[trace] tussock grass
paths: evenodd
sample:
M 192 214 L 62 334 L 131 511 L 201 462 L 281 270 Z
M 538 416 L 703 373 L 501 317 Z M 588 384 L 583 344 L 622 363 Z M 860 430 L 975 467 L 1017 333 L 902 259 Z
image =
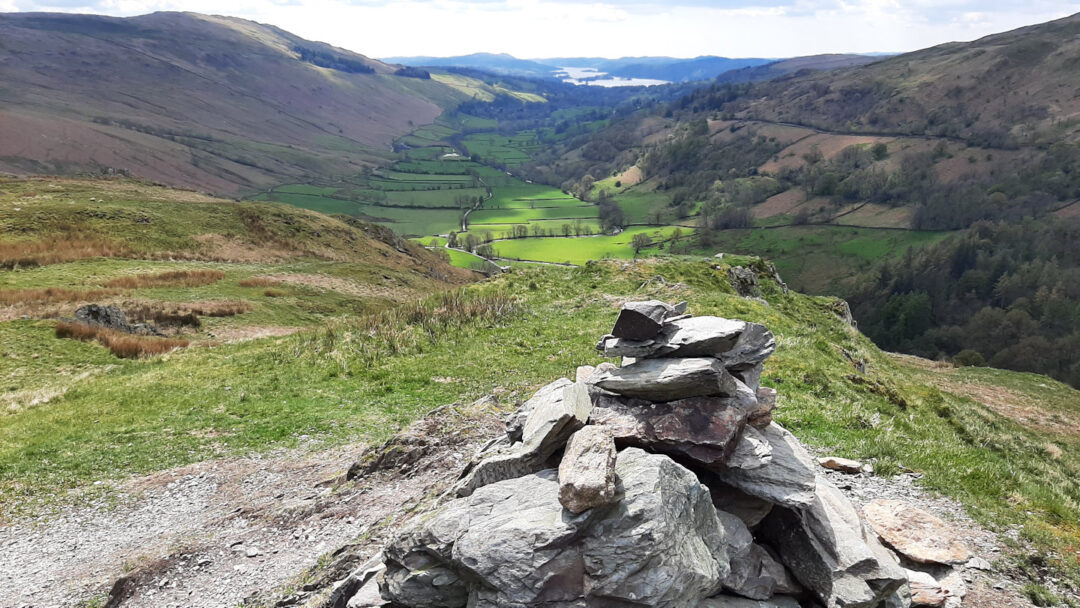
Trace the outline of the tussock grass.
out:
M 132 359 L 162 354 L 181 348 L 186 347 L 190 344 L 188 340 L 180 339 L 133 335 L 103 327 L 74 322 L 61 322 L 57 323 L 55 333 L 58 338 L 79 340 L 87 342 L 95 341 L 105 346 L 116 356 L 121 358 Z
M 164 326 L 176 326 L 197 328 L 201 326 L 200 316 L 211 317 L 231 317 L 251 311 L 254 307 L 248 301 L 207 301 L 186 303 L 152 302 L 125 303 L 122 307 L 129 320 L 152 323 Z
M 8 268 L 31 267 L 101 257 L 125 257 L 131 254 L 130 248 L 107 239 L 76 234 L 65 235 L 40 240 L 5 242 L 0 242 L 0 268 Z
M 212 284 L 222 279 L 226 275 L 222 270 L 185 270 L 169 271 L 153 274 L 134 275 L 114 278 L 105 283 L 107 287 L 132 289 L 141 288 L 174 287 L 197 287 Z
M 294 356 L 340 363 L 345 373 L 357 365 L 367 366 L 393 356 L 422 352 L 423 345 L 457 333 L 464 333 L 468 326 L 496 323 L 509 319 L 521 310 L 520 300 L 503 293 L 478 293 L 468 290 L 455 290 L 426 299 L 377 311 L 328 325 L 323 331 L 308 334 L 294 347 Z
M 30 304 L 44 304 L 77 302 L 98 300 L 116 295 L 123 292 L 117 288 L 94 289 L 75 289 L 51 287 L 49 288 L 0 290 L 0 305 L 12 306 Z

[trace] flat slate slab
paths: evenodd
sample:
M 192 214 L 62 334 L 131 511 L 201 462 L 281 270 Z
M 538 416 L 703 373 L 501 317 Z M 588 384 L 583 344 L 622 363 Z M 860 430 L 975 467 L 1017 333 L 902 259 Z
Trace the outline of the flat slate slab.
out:
M 869 524 L 885 543 L 912 561 L 919 563 L 958 564 L 966 562 L 971 556 L 970 550 L 966 545 L 955 533 L 950 525 L 930 513 L 902 501 L 878 499 L 863 506 L 863 512 Z
M 705 396 L 735 396 L 738 383 L 716 358 L 696 358 L 656 359 L 640 359 L 629 365 L 605 372 L 592 380 L 597 387 L 625 396 L 659 402 L 673 401 L 686 398 Z

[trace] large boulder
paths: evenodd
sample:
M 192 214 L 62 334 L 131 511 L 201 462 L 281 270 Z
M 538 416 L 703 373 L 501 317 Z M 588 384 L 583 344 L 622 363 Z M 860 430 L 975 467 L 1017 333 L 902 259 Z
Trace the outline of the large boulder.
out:
M 619 454 L 616 464 L 618 501 L 606 507 L 594 508 L 577 515 L 563 509 L 558 497 L 558 479 L 555 469 L 478 488 L 470 497 L 454 500 L 394 538 L 385 550 L 387 568 L 381 590 L 390 601 L 404 606 L 441 608 L 513 606 L 634 606 L 683 607 L 716 593 L 730 571 L 722 527 L 707 491 L 689 471 L 668 458 L 631 448 Z
M 971 556 L 970 550 L 962 540 L 947 523 L 927 512 L 902 501 L 878 499 L 865 505 L 863 511 L 869 524 L 885 543 L 907 558 L 917 563 L 958 564 L 966 562 Z
M 659 402 L 673 401 L 692 397 L 711 396 L 735 396 L 738 383 L 716 358 L 702 358 L 640 359 L 629 365 L 605 372 L 593 381 L 598 387 L 625 396 Z
M 742 468 L 728 468 L 717 472 L 720 480 L 746 493 L 786 507 L 803 508 L 810 506 L 814 500 L 816 463 L 792 434 L 774 422 L 759 433 L 768 441 L 769 447 L 768 461 L 759 466 L 751 466 L 751 463 L 740 462 Z
M 838 489 L 823 478 L 818 478 L 813 503 L 802 509 L 775 508 L 758 528 L 759 536 L 776 547 L 780 547 L 779 557 L 803 586 L 814 593 L 827 608 L 875 608 L 884 604 L 907 580 L 906 574 L 889 551 L 879 542 L 875 534 L 861 519 L 857 510 Z
M 671 315 L 678 314 L 673 307 L 661 301 L 654 300 L 639 302 L 628 302 L 624 304 L 610 334 L 617 338 L 624 338 L 632 340 L 646 340 L 655 336 L 660 330 L 665 317 Z
M 661 403 L 656 403 L 617 396 L 596 395 L 589 423 L 609 429 L 619 447 L 633 446 L 690 459 L 706 465 L 722 466 L 735 447 L 744 428 L 747 412 L 744 402 L 736 397 L 696 397 Z
M 569 440 L 559 467 L 559 501 L 565 508 L 574 513 L 580 513 L 584 510 L 612 503 L 615 496 L 615 477 L 616 447 L 610 431 L 604 427 L 594 426 L 586 426 L 574 434 Z

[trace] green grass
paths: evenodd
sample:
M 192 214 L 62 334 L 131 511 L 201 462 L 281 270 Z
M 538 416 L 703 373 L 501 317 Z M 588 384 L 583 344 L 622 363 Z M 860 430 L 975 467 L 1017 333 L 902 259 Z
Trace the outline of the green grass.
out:
M 635 223 L 652 222 L 656 211 L 664 212 L 669 209 L 669 198 L 665 195 L 654 192 L 642 186 L 636 186 L 617 195 L 615 199 L 624 212 L 628 222 Z
M 472 212 L 469 217 L 470 224 L 502 224 L 525 223 L 535 220 L 541 220 L 564 219 L 569 220 L 598 218 L 598 207 L 591 205 L 584 205 L 576 207 L 550 207 L 507 209 L 482 209 Z
M 715 233 L 715 243 L 711 248 L 700 250 L 700 254 L 709 254 L 719 251 L 759 255 L 773 260 L 784 279 L 797 289 L 833 293 L 845 293 L 853 287 L 853 276 L 865 274 L 879 261 L 900 256 L 910 247 L 923 247 L 945 238 L 949 233 L 900 230 L 881 230 L 831 226 L 807 225 L 765 229 L 719 231 Z
M 528 238 L 497 242 L 493 246 L 500 257 L 515 259 L 581 265 L 591 260 L 599 260 L 607 258 L 630 259 L 636 255 L 631 245 L 634 234 L 647 234 L 655 241 L 669 238 L 675 227 L 632 227 L 616 236 L 603 236 L 564 238 Z M 646 255 L 656 248 L 651 248 L 645 251 Z
M 525 184 L 519 181 L 515 186 L 501 186 L 493 188 L 493 198 L 485 204 L 485 208 L 499 208 L 504 209 L 545 207 L 574 207 L 583 205 L 583 202 L 555 188 L 543 185 Z
M 8 514 L 65 500 L 63 492 L 210 458 L 253 453 L 300 444 L 314 448 L 348 442 L 380 440 L 423 413 L 445 403 L 464 402 L 500 387 L 525 394 L 580 365 L 600 362 L 592 343 L 610 328 L 618 298 L 688 299 L 692 312 L 748 319 L 766 324 L 777 334 L 778 350 L 767 363 L 763 382 L 781 392 L 777 419 L 800 438 L 828 453 L 874 462 L 881 475 L 906 467 L 922 473 L 922 485 L 958 500 L 979 522 L 1001 532 L 1015 525 L 1032 548 L 1014 555 L 1021 570 L 1036 562 L 1075 585 L 1080 579 L 1074 552 L 1080 541 L 1080 439 L 1063 428 L 1080 426 L 1080 392 L 1042 377 L 994 370 L 934 368 L 884 354 L 830 311 L 831 299 L 781 293 L 773 283 L 762 280 L 767 305 L 733 295 L 722 263 L 673 261 L 601 264 L 575 268 L 524 267 L 467 289 L 470 299 L 499 293 L 517 300 L 521 311 L 498 317 L 462 318 L 427 329 L 423 317 L 378 323 L 376 333 L 357 320 L 331 324 L 313 333 L 209 348 L 193 348 L 152 360 L 112 361 L 95 346 L 55 340 L 49 322 L 13 321 L 0 324 L 0 342 L 8 355 L 0 359 L 0 377 L 21 385 L 42 377 L 66 384 L 66 392 L 40 404 L 0 414 L 0 500 Z M 968 382 L 984 391 L 1005 391 L 1059 419 L 1047 428 L 1001 415 L 959 390 Z M 95 373 L 66 383 L 58 368 Z M 843 353 L 868 361 L 868 371 L 859 375 Z

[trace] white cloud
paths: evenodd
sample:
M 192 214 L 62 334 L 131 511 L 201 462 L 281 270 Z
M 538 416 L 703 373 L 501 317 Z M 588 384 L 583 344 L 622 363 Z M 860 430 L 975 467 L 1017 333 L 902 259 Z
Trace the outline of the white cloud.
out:
M 1004 0 L 873 0 L 675 0 L 600 1 L 548 0 L 232 0 L 226 3 L 215 0 L 0 0 L 0 10 L 61 10 L 71 12 L 97 12 L 125 16 L 160 10 L 180 10 L 231 15 L 271 23 L 309 39 L 322 40 L 372 56 L 411 55 L 454 55 L 480 51 L 507 52 L 521 57 L 658 55 L 689 56 L 708 54 L 741 57 L 779 57 L 834 52 L 908 51 L 952 40 L 967 40 L 1080 12 L 1080 1 L 1030 0 L 1022 4 Z

